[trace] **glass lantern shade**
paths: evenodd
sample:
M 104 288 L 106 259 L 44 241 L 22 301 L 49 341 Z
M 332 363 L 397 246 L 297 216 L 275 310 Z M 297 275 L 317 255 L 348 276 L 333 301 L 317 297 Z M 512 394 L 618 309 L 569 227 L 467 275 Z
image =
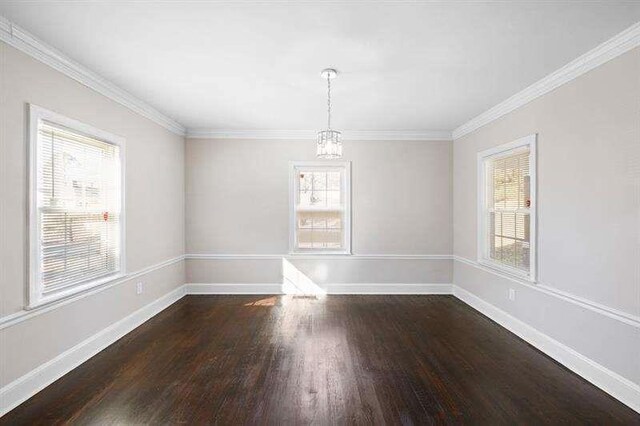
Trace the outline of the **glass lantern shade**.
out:
M 317 158 L 330 159 L 342 158 L 342 149 L 341 132 L 333 130 L 324 130 L 317 133 Z

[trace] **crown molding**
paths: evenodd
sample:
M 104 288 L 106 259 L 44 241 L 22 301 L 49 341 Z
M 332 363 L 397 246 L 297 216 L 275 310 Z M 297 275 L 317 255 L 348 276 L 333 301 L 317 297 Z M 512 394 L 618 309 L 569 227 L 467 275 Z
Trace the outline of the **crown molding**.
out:
M 453 130 L 452 135 L 454 141 L 490 123 L 519 108 L 570 81 L 619 56 L 640 45 L 640 22 L 630 27 L 552 73 L 483 113 L 479 115 Z
M 267 139 L 290 140 L 316 140 L 317 130 L 233 130 L 193 128 L 187 130 L 186 137 L 190 139 Z M 453 139 L 450 131 L 429 130 L 421 131 L 377 131 L 355 130 L 346 130 L 342 132 L 343 134 L 343 140 L 363 140 L 380 141 L 385 140 L 408 141 L 449 141 Z
M 167 129 L 179 135 L 194 139 L 315 139 L 317 131 L 313 130 L 238 130 L 193 128 L 188 130 L 178 122 L 66 56 L 62 53 L 0 15 L 0 40 L 59 71 L 73 79 Z M 502 117 L 570 81 L 640 45 L 640 23 L 637 23 L 554 72 L 462 125 L 451 131 L 434 130 L 414 131 L 373 131 L 359 130 L 343 131 L 344 140 L 372 140 L 432 141 L 453 140 L 458 139 Z
M 64 74 L 95 91 L 124 106 L 178 135 L 184 136 L 186 131 L 182 125 L 136 97 L 66 56 L 61 52 L 43 42 L 25 30 L 0 15 L 0 40 Z

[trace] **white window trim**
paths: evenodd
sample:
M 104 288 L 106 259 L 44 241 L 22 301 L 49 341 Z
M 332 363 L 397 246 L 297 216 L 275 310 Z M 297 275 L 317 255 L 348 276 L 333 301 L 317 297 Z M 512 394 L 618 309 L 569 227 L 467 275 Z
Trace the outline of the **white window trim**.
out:
M 289 254 L 294 255 L 306 254 L 321 255 L 351 255 L 351 162 L 321 161 L 291 161 L 289 164 L 289 210 L 290 214 L 289 235 Z M 342 186 L 344 198 L 344 228 L 343 241 L 344 249 L 340 250 L 306 249 L 300 249 L 296 247 L 296 196 L 298 189 L 299 182 L 296 178 L 296 172 L 297 168 L 312 168 L 314 167 L 325 169 L 330 167 L 344 169 Z
M 125 167 L 125 139 L 119 136 L 104 131 L 38 106 L 29 103 L 29 130 L 28 134 L 29 142 L 29 239 L 29 273 L 27 309 L 31 309 L 90 290 L 94 288 L 122 278 L 126 275 L 126 248 Z M 38 155 L 37 150 L 39 124 L 44 120 L 65 127 L 77 132 L 118 146 L 121 166 L 121 205 L 120 228 L 120 266 L 119 270 L 111 274 L 71 286 L 49 291 L 45 293 L 42 284 L 40 270 L 40 245 L 38 239 L 40 226 L 37 202 L 37 189 L 38 179 L 37 161 Z
M 477 257 L 478 263 L 516 277 L 535 283 L 537 278 L 537 177 L 536 152 L 537 134 L 532 134 L 511 142 L 479 152 L 477 156 L 478 187 L 477 220 Z M 486 225 L 487 225 L 485 204 L 487 199 L 486 186 L 486 177 L 485 160 L 489 157 L 495 156 L 515 149 L 529 146 L 530 188 L 530 198 L 531 202 L 530 213 L 530 269 L 528 273 L 493 260 L 488 257 L 488 249 L 486 236 L 487 232 Z

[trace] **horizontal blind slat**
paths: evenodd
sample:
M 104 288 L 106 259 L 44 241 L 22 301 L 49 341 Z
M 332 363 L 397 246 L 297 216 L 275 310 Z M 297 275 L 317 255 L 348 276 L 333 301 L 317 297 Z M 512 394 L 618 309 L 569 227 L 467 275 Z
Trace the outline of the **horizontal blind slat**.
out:
M 489 256 L 494 260 L 524 271 L 529 271 L 530 248 L 529 233 L 530 220 L 529 189 L 529 178 L 530 174 L 529 163 L 530 149 L 518 149 L 513 152 L 505 153 L 488 161 L 489 171 L 488 176 L 490 180 L 489 185 L 487 217 L 488 223 Z
M 45 291 L 72 285 L 112 273 L 120 269 L 120 203 L 121 185 L 119 147 L 115 145 L 48 122 L 44 121 L 39 124 L 38 141 L 38 198 L 40 233 L 41 279 Z

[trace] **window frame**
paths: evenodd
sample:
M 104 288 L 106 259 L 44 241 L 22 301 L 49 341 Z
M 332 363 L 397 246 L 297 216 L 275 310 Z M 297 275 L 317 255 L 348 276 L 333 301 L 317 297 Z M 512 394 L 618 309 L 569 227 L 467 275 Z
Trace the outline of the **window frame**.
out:
M 289 253 L 292 255 L 309 254 L 316 255 L 351 255 L 351 161 L 289 161 L 289 210 L 290 214 L 289 233 Z M 343 170 L 341 188 L 344 198 L 344 202 L 343 245 L 343 249 L 338 250 L 334 249 L 323 249 L 313 248 L 303 249 L 297 248 L 296 242 L 297 236 L 297 217 L 296 213 L 297 197 L 299 186 L 299 179 L 297 179 L 297 171 L 302 168 L 304 169 L 315 168 L 322 169 L 323 171 L 331 168 Z
M 536 162 L 537 152 L 537 134 L 532 134 L 513 141 L 477 153 L 477 161 L 478 185 L 477 192 L 478 196 L 477 203 L 477 260 L 479 264 L 522 279 L 534 283 L 537 279 L 537 166 Z M 489 255 L 488 238 L 488 213 L 487 196 L 489 192 L 487 174 L 487 160 L 499 158 L 506 155 L 510 152 L 525 147 L 529 147 L 529 156 L 530 196 L 531 206 L 529 210 L 530 263 L 529 273 L 491 259 Z
M 38 106 L 33 104 L 29 104 L 28 126 L 28 150 L 29 172 L 28 194 L 29 222 L 28 231 L 29 239 L 28 266 L 29 270 L 28 289 L 26 309 L 31 309 L 69 297 L 122 278 L 126 276 L 126 239 L 125 172 L 126 168 L 125 139 L 121 137 Z M 120 230 L 120 246 L 119 269 L 111 273 L 92 279 L 49 291 L 45 291 L 41 278 L 41 269 L 42 263 L 40 257 L 41 247 L 39 238 L 41 225 L 38 207 L 38 147 L 39 127 L 42 120 L 68 129 L 72 131 L 119 147 L 120 171 L 120 204 L 121 208 L 119 220 Z

